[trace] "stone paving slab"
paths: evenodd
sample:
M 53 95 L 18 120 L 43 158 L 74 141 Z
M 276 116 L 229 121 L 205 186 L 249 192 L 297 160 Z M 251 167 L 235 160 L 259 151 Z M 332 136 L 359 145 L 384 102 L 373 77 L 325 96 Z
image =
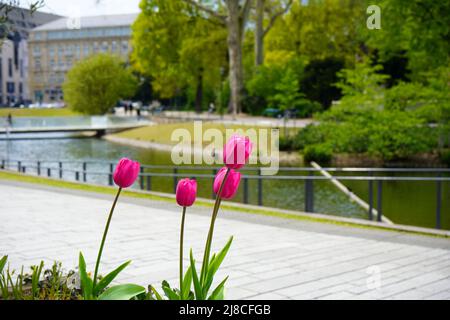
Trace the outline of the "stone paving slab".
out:
M 225 210 L 219 216 L 213 245 L 215 250 L 220 249 L 232 234 L 236 238 L 217 278 L 218 282 L 228 275 L 227 298 L 234 299 L 450 299 L 450 240 L 386 231 L 363 229 L 306 221 L 295 221 Z M 43 260 L 48 264 L 58 259 L 68 269 L 76 266 L 79 251 L 83 251 L 89 268 L 93 269 L 99 243 L 112 199 L 110 195 L 93 194 L 70 190 L 36 186 L 0 180 L 0 255 L 8 254 L 12 268 L 19 268 L 22 264 L 29 266 Z M 118 205 L 111 226 L 103 256 L 102 271 L 108 271 L 130 258 L 134 262 L 122 274 L 117 281 L 159 285 L 163 279 L 176 283 L 178 275 L 178 245 L 180 210 L 175 204 L 142 199 L 134 199 L 123 197 Z M 186 223 L 186 257 L 189 248 L 193 248 L 195 257 L 200 260 L 209 223 L 210 208 L 189 208 Z

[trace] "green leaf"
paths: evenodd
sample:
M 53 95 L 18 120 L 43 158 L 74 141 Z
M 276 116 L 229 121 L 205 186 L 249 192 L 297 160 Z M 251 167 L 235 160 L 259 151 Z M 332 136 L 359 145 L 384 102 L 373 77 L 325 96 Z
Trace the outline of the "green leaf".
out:
M 228 277 L 222 281 L 217 288 L 216 288 L 208 299 L 209 300 L 223 300 L 224 298 L 224 286 L 226 282 L 228 279 Z
M 0 261 L 0 273 L 2 273 L 7 261 L 8 257 L 9 256 L 4 256 Z
M 92 280 L 88 275 L 86 271 L 86 265 L 85 260 L 81 252 L 80 251 L 79 260 L 79 270 L 81 283 L 81 287 L 83 294 L 84 299 L 87 300 L 92 300 L 93 298 L 92 292 L 93 288 L 93 284 Z
M 214 276 L 218 270 L 229 250 L 233 240 L 233 236 L 230 239 L 223 249 L 216 255 L 214 255 L 209 266 L 205 282 L 204 288 L 204 295 L 206 296 L 213 282 Z
M 164 300 L 163 298 L 157 291 L 153 286 L 149 286 L 150 291 L 154 294 L 157 300 L 160 301 Z
M 190 260 L 192 273 L 192 277 L 193 281 L 195 294 L 196 300 L 204 300 L 202 292 L 202 290 L 195 266 L 195 262 L 193 258 L 193 255 L 192 250 L 191 248 L 190 255 Z
M 133 284 L 125 284 L 123 285 L 119 285 L 112 287 L 108 289 L 100 295 L 98 299 L 101 300 L 129 300 L 143 293 L 145 293 L 145 288 L 141 286 Z
M 218 254 L 214 256 L 214 260 L 210 263 L 208 270 L 208 277 L 213 277 L 219 268 L 227 254 L 229 250 L 233 240 L 233 237 L 231 237 L 227 244 L 225 246 Z
M 162 288 L 166 295 L 169 300 L 180 300 L 180 296 L 172 289 L 167 281 L 163 281 L 162 284 Z
M 104 290 L 118 275 L 121 272 L 132 262 L 128 261 L 123 264 L 113 271 L 111 272 L 103 278 L 101 280 L 96 286 L 93 291 L 93 295 L 96 296 Z
M 192 271 L 191 267 L 189 267 L 184 277 L 182 287 L 182 295 L 181 300 L 188 300 L 190 293 L 192 281 Z

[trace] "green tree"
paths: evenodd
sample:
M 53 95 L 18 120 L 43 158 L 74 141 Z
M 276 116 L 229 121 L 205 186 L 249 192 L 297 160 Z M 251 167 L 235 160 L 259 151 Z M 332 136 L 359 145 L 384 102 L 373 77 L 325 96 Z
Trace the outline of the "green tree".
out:
M 120 58 L 105 54 L 99 54 L 88 58 L 77 63 L 69 72 L 63 87 L 65 100 L 73 110 L 89 115 L 104 114 L 110 110 L 120 99 L 130 97 L 135 93 L 137 86 L 137 81 L 129 69 L 126 68 L 124 63 Z
M 310 60 L 319 60 L 331 57 L 345 60 L 347 66 L 352 66 L 355 61 L 355 56 L 360 55 L 364 49 L 363 42 L 365 34 L 361 30 L 366 29 L 366 8 L 365 1 L 343 0 L 311 0 L 309 1 L 295 1 L 287 14 L 277 20 L 271 31 L 267 36 L 266 43 L 267 52 L 283 50 L 292 52 L 297 55 L 304 55 Z
M 132 56 L 133 66 L 140 72 L 152 78 L 153 89 L 163 98 L 172 98 L 184 92 L 194 97 L 196 109 L 200 113 L 203 104 L 204 92 L 218 90 L 221 85 L 221 70 L 226 67 L 226 28 L 200 15 L 197 9 L 181 0 L 143 0 L 140 5 L 141 12 L 133 26 L 133 38 L 134 50 Z
M 450 1 L 399 0 L 382 0 L 377 2 L 381 9 L 381 30 L 372 31 L 367 29 L 363 30 L 368 46 L 377 49 L 382 59 L 385 60 L 393 56 L 403 55 L 409 59 L 409 68 L 412 72 L 412 77 L 416 78 L 421 72 L 426 71 L 433 70 L 441 66 L 447 66 L 449 62 L 450 42 Z

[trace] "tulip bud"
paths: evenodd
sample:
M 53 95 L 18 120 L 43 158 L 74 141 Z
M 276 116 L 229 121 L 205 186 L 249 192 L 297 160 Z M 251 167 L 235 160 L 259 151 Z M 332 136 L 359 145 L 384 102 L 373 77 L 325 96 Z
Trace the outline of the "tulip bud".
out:
M 232 169 L 231 169 L 223 187 L 222 192 L 220 196 L 223 199 L 229 199 L 233 198 L 236 194 L 238 190 L 241 178 L 241 173 L 237 172 Z M 218 195 L 221 186 L 227 172 L 228 168 L 225 167 L 220 170 L 216 176 L 214 183 L 214 192 Z
M 179 181 L 176 191 L 176 198 L 178 205 L 182 206 L 183 207 L 189 207 L 193 205 L 196 199 L 197 191 L 197 182 L 194 180 L 186 179 L 182 179 L 184 180 Z
M 114 181 L 119 187 L 123 188 L 127 188 L 134 184 L 139 174 L 140 170 L 140 166 L 139 162 L 135 162 L 126 158 L 124 158 L 119 161 L 113 176 Z
M 253 145 L 248 137 L 244 137 L 237 135 L 233 135 L 224 147 L 223 152 L 223 159 L 224 163 L 228 168 L 236 170 L 241 169 L 245 165 L 249 158 L 252 152 Z

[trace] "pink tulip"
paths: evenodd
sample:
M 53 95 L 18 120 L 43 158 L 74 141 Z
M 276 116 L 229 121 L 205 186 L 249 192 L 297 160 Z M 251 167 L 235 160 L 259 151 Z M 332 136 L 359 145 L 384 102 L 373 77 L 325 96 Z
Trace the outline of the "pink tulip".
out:
M 223 152 L 223 157 L 224 163 L 227 167 L 235 170 L 239 170 L 245 165 L 249 158 L 252 152 L 253 145 L 248 137 L 244 137 L 237 135 L 233 135 L 224 147 Z
M 230 172 L 226 181 L 223 187 L 222 192 L 220 196 L 223 199 L 229 199 L 233 198 L 236 194 L 238 190 L 241 178 L 241 173 L 237 172 L 230 168 Z M 218 195 L 221 186 L 227 172 L 228 168 L 225 167 L 220 170 L 216 176 L 214 183 L 214 192 Z
M 119 187 L 123 188 L 127 188 L 134 184 L 139 174 L 140 170 L 140 166 L 139 162 L 135 162 L 126 158 L 122 158 L 119 162 L 113 175 L 114 181 Z
M 189 207 L 193 205 L 196 199 L 197 191 L 197 182 L 194 180 L 186 179 L 182 179 L 184 180 L 179 181 L 176 191 L 176 199 L 178 204 L 183 207 Z

